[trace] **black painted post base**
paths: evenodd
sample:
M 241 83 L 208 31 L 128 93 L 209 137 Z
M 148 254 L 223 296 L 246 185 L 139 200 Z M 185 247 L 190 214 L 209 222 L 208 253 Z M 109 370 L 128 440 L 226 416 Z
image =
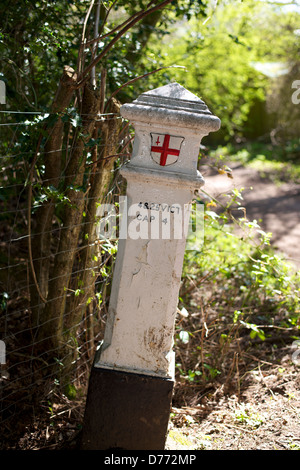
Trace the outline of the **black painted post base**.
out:
M 165 445 L 174 381 L 158 377 L 117 371 L 103 368 L 93 367 L 90 378 L 80 448 L 84 450 L 107 450 L 111 449 L 130 450 L 163 450 Z

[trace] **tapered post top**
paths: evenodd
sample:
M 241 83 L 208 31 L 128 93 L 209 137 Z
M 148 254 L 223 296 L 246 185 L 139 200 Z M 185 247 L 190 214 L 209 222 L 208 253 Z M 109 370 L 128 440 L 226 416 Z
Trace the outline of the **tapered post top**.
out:
M 135 129 L 135 138 L 130 162 L 124 166 L 121 173 L 126 178 L 134 178 L 143 179 L 145 183 L 158 178 L 168 184 L 189 187 L 193 190 L 197 189 L 204 184 L 203 177 L 197 169 L 201 139 L 211 132 L 216 131 L 220 128 L 220 119 L 211 113 L 206 104 L 199 98 L 177 83 L 171 83 L 164 86 L 144 93 L 131 103 L 125 104 L 120 109 L 121 115 L 132 123 Z
M 205 135 L 210 132 L 217 131 L 220 127 L 221 122 L 219 118 L 211 113 L 204 101 L 193 94 L 177 83 L 175 82 L 144 93 L 130 104 L 126 104 L 121 107 L 121 115 L 134 123 L 138 122 L 142 122 L 150 124 L 162 124 L 185 128 L 195 129 Z

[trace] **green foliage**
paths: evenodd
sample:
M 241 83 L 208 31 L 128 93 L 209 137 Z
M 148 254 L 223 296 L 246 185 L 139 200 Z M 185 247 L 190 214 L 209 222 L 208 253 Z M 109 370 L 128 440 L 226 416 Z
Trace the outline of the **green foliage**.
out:
M 213 138 L 224 138 L 231 139 L 235 136 L 262 135 L 269 130 L 272 123 L 266 113 L 265 105 L 272 82 L 266 74 L 259 71 L 257 64 L 268 62 L 283 62 L 288 68 L 298 56 L 299 39 L 293 32 L 299 27 L 299 13 L 283 13 L 280 8 L 269 3 L 251 0 L 242 1 L 221 1 L 215 10 L 207 11 L 208 19 L 193 18 L 189 21 L 177 23 L 170 36 L 159 43 L 153 43 L 151 57 L 159 57 L 165 65 L 174 64 L 186 66 L 186 71 L 166 71 L 166 77 L 174 79 L 205 101 L 213 112 L 221 117 L 223 131 Z M 157 77 L 152 77 L 152 83 L 157 86 Z
M 252 63 L 263 59 L 278 60 L 296 50 L 293 42 L 294 36 L 290 33 L 295 27 L 297 18 L 278 14 L 276 10 L 265 10 L 262 2 L 220 2 L 220 8 L 213 12 L 209 7 L 213 2 L 206 1 L 178 0 L 156 17 L 142 21 L 124 35 L 105 57 L 96 73 L 98 79 L 103 67 L 108 71 L 107 88 L 108 96 L 129 80 L 163 65 L 185 65 L 189 72 L 174 69 L 130 87 L 116 96 L 124 100 L 132 99 L 150 86 L 160 86 L 165 81 L 174 78 L 195 94 L 202 94 L 209 107 L 221 117 L 224 134 L 228 136 L 244 135 L 250 112 L 255 103 L 265 101 L 268 79 L 254 68 Z M 8 203 L 17 203 L 17 207 L 24 207 L 29 172 L 33 163 L 36 177 L 33 187 L 33 213 L 44 201 L 54 201 L 56 223 L 60 224 L 62 211 L 71 204 L 66 192 L 72 188 L 75 192 L 87 192 L 86 178 L 81 186 L 41 184 L 45 171 L 43 151 L 48 135 L 59 116 L 49 113 L 64 64 L 76 68 L 84 18 L 90 1 L 69 0 L 52 2 L 30 0 L 6 1 L 1 2 L 0 12 L 2 20 L 0 36 L 0 50 L 2 61 L 1 77 L 6 81 L 8 109 L 24 112 L 43 112 L 39 117 L 22 114 L 0 116 L 5 123 L 1 143 L 1 149 L 5 187 L 0 197 L 3 209 L 0 220 L 10 220 L 15 233 L 27 233 L 26 220 L 22 219 L 19 228 L 12 211 L 8 211 Z M 184 285 L 191 280 L 205 279 L 211 294 L 208 302 L 218 310 L 217 324 L 225 314 L 228 320 L 217 341 L 219 349 L 214 356 L 206 350 L 203 338 L 183 323 L 176 331 L 176 342 L 202 359 L 189 366 L 183 363 L 176 365 L 180 373 L 191 385 L 203 380 L 213 380 L 222 373 L 222 359 L 237 333 L 249 336 L 250 340 L 265 340 L 268 336 L 265 325 L 274 326 L 274 314 L 279 315 L 280 328 L 299 327 L 299 285 L 297 277 L 286 263 L 269 248 L 270 234 L 263 232 L 256 221 L 248 221 L 241 216 L 237 222 L 246 235 L 238 235 L 233 229 L 231 211 L 232 207 L 242 208 L 243 192 L 234 189 L 223 212 L 213 210 L 213 203 L 205 204 L 205 234 L 203 251 L 187 251 L 184 269 Z M 94 297 L 88 294 L 84 304 L 89 306 L 95 296 L 98 307 L 105 305 L 117 244 L 103 243 L 100 249 L 102 260 L 99 273 L 91 269 L 94 278 L 101 277 Z M 148 0 L 139 1 L 101 2 L 107 7 L 114 5 L 109 21 L 103 28 L 104 35 L 132 14 L 148 5 Z M 68 156 L 65 150 L 75 134 L 84 140 L 87 136 L 80 135 L 82 122 L 75 104 L 61 116 L 65 128 L 61 166 L 65 169 Z M 91 136 L 83 145 L 87 156 L 87 173 L 91 168 L 91 149 L 102 141 Z M 97 44 L 95 55 L 108 45 L 114 35 L 109 35 Z M 299 140 L 286 145 L 286 152 L 297 154 L 299 150 Z M 85 291 L 80 284 L 69 290 L 78 300 Z M 250 162 L 252 154 L 249 149 L 244 149 L 236 156 Z M 69 398 L 76 398 L 76 388 L 70 384 L 65 391 Z M 1 299 L 1 308 L 6 308 L 10 294 L 5 292 Z M 265 162 L 269 154 L 261 154 L 253 162 Z M 86 50 L 85 65 L 91 60 L 91 49 Z M 36 162 L 35 155 L 40 136 L 42 137 Z M 57 363 L 62 370 L 64 365 L 60 358 L 55 358 Z M 154 33 L 155 40 L 149 44 L 149 33 Z M 169 24 L 175 25 L 172 37 L 168 28 Z M 94 11 L 90 19 L 89 28 L 94 22 Z M 92 259 L 96 264 L 99 258 L 93 253 Z M 224 171 L 230 175 L 230 168 L 224 167 Z M 181 303 L 188 303 L 184 295 Z
M 274 304 L 275 309 L 284 306 L 289 314 L 285 321 L 294 323 L 294 312 L 299 312 L 300 305 L 299 296 L 299 281 L 293 267 L 288 263 L 270 247 L 270 239 L 271 235 L 263 231 L 257 221 L 249 221 L 242 216 L 234 221 L 242 232 L 235 233 L 232 217 L 223 213 L 217 219 L 214 215 L 213 211 L 205 210 L 205 236 L 203 249 L 201 253 L 187 252 L 185 262 L 185 275 L 196 274 L 202 276 L 207 272 L 211 273 L 211 278 L 215 284 L 220 285 L 225 284 L 227 292 L 239 290 L 238 296 L 240 311 L 245 307 L 249 308 L 249 302 L 256 301 L 260 298 L 267 299 Z M 237 309 L 234 313 L 235 321 L 237 318 Z
M 65 394 L 67 398 L 71 400 L 76 398 L 77 396 L 77 391 L 76 387 L 72 384 L 68 384 L 65 388 Z
M 241 403 L 238 408 L 235 412 L 235 421 L 238 423 L 246 424 L 247 425 L 251 428 L 258 428 L 264 421 L 264 417 L 258 414 L 259 413 L 254 413 L 251 408 L 252 407 L 247 404 Z
M 76 60 L 81 30 L 81 21 L 89 1 L 85 0 L 81 2 L 75 0 L 48 2 L 44 0 L 37 1 L 31 0 L 17 0 L 11 1 L 3 0 L 0 9 L 1 21 L 1 36 L 0 49 L 2 61 L 2 71 L 7 87 L 7 101 L 11 109 L 15 109 L 23 111 L 35 109 L 41 110 L 48 106 L 61 75 L 63 66 L 67 64 L 76 67 Z
M 271 247 L 272 234 L 264 232 L 257 220 L 246 220 L 242 205 L 243 193 L 242 189 L 234 189 L 228 196 L 227 202 L 221 204 L 215 199 L 208 201 L 204 198 L 204 240 L 201 248 L 186 251 L 180 300 L 180 310 L 176 330 L 176 341 L 177 355 L 181 360 L 176 366 L 181 381 L 190 383 L 201 382 L 211 382 L 217 379 L 227 383 L 225 371 L 231 374 L 236 360 L 236 354 L 242 355 L 241 344 L 272 343 L 274 332 L 282 332 L 282 341 L 289 342 L 300 333 L 300 285 L 299 272 Z M 217 168 L 222 164 L 229 147 L 224 147 L 215 155 Z M 239 148 L 239 154 L 249 155 L 248 150 Z M 241 215 L 233 217 L 237 213 Z
M 280 145 L 267 144 L 257 141 L 251 141 L 238 145 L 230 143 L 218 147 L 210 152 L 211 165 L 216 165 L 220 168 L 224 167 L 223 161 L 230 157 L 230 162 L 237 162 L 240 164 L 249 166 L 257 170 L 262 178 L 266 178 L 270 179 L 275 183 L 279 185 L 285 182 L 290 182 L 299 183 L 300 179 L 300 165 L 299 161 L 300 149 L 300 139 L 292 139 Z

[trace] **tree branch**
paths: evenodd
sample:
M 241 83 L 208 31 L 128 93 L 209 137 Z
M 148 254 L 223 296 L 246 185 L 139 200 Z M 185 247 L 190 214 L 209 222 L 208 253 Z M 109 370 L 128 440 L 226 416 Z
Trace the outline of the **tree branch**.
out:
M 85 46 L 88 46 L 94 43 L 96 43 L 105 38 L 108 37 L 113 34 L 119 30 L 123 27 L 127 25 L 130 21 L 138 16 L 141 12 L 137 12 L 130 17 L 125 20 L 124 22 L 117 26 L 113 29 L 107 33 L 102 35 L 97 36 L 97 37 L 86 42 L 85 41 Z M 142 10 L 145 11 L 147 10 Z
M 143 10 L 139 12 L 136 16 L 130 18 L 130 20 L 119 32 L 102 51 L 86 68 L 81 74 L 80 79 L 78 84 L 79 86 L 85 77 L 101 60 L 109 51 L 120 38 L 131 28 L 144 17 L 170 4 L 174 0 L 165 0 L 157 5 L 147 10 Z
M 181 68 L 185 69 L 187 68 L 185 66 L 173 65 L 170 66 L 164 66 L 152 71 L 134 78 L 125 83 L 120 87 L 112 93 L 106 104 L 104 111 L 105 112 L 108 105 L 111 99 L 120 91 L 125 87 L 130 85 L 137 81 L 138 80 L 146 77 L 165 69 L 172 68 Z
M 95 22 L 94 29 L 94 37 L 95 39 L 98 35 L 99 26 L 100 14 L 100 0 L 98 0 L 98 4 L 97 5 Z M 93 67 L 93 68 L 91 71 L 91 82 L 94 88 L 96 88 L 96 74 L 95 67 Z M 94 58 L 94 57 L 96 50 L 96 44 L 93 45 L 92 57 Z
M 82 34 L 81 41 L 79 49 L 78 57 L 77 72 L 79 74 L 81 70 L 81 68 L 83 61 L 83 56 L 84 46 L 86 45 L 85 40 L 85 35 L 87 22 L 91 12 L 94 5 L 94 1 L 96 0 L 92 0 L 85 17 Z

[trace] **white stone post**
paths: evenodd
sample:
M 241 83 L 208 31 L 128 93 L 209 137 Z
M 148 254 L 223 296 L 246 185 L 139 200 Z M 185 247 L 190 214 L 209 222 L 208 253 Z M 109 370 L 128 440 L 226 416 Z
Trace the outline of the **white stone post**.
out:
M 104 339 L 95 360 L 91 375 L 83 429 L 82 448 L 91 449 L 164 449 L 174 381 L 174 354 L 172 349 L 175 320 L 185 247 L 190 206 L 196 190 L 205 183 L 197 168 L 201 139 L 210 132 L 220 128 L 220 120 L 210 112 L 204 102 L 177 83 L 172 83 L 142 94 L 132 103 L 121 106 L 121 114 L 135 126 L 135 137 L 131 161 L 120 171 L 127 182 L 127 212 L 123 215 L 111 293 L 111 297 Z

